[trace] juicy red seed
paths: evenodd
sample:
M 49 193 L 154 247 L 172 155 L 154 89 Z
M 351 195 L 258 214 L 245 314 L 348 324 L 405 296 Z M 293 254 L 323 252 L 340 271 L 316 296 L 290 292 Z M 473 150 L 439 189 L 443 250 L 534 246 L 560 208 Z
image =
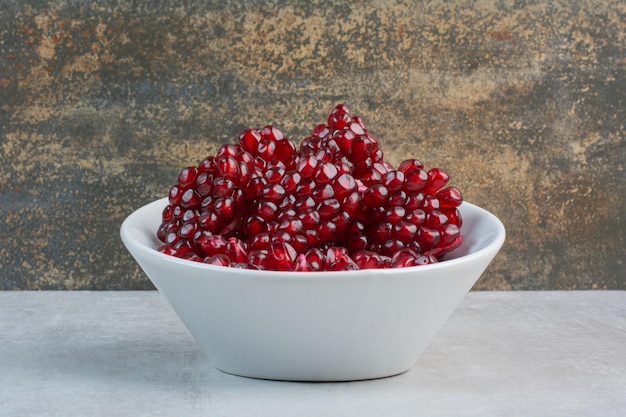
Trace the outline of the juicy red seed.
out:
M 267 169 L 263 175 L 267 183 L 277 183 L 281 182 L 285 174 L 285 168 L 283 167 L 273 167 L 268 169 Z
M 262 139 L 270 140 L 275 142 L 280 140 L 284 138 L 284 134 L 283 133 L 280 129 L 276 127 L 271 125 L 267 125 L 263 129 L 262 128 L 260 133 Z
M 218 159 L 218 160 L 222 157 L 226 156 L 230 156 L 234 157 L 240 153 L 240 149 L 237 145 L 231 144 L 225 144 L 220 147 L 216 155 L 216 159 Z
M 257 149 L 259 143 L 261 139 L 261 134 L 255 129 L 246 129 L 240 134 L 239 138 L 239 142 L 243 149 L 249 152 L 254 153 Z
M 295 193 L 297 197 L 304 197 L 309 196 L 312 192 L 315 186 L 315 182 L 310 178 L 303 178 L 300 183 L 296 188 L 296 189 Z
M 220 197 L 231 196 L 234 191 L 236 187 L 235 183 L 231 180 L 227 178 L 219 177 L 213 181 L 213 193 L 212 191 L 214 197 Z
M 257 147 L 257 151 L 256 152 L 259 157 L 265 161 L 269 161 L 273 159 L 276 151 L 276 142 L 272 140 L 268 139 L 261 139 Z
M 226 254 L 232 262 L 237 263 L 242 263 L 247 261 L 247 248 L 245 243 L 239 239 L 232 237 L 228 239 L 228 241 L 225 250 L 226 250 Z
M 323 222 L 318 225 L 316 230 L 319 238 L 325 241 L 330 240 L 336 235 L 337 229 L 336 225 L 332 222 L 328 221 L 329 222 Z
M 390 196 L 388 203 L 389 206 L 404 206 L 407 200 L 407 195 L 405 191 L 401 190 L 393 193 Z
M 406 211 L 411 211 L 421 207 L 424 200 L 424 196 L 423 194 L 418 192 L 419 193 L 412 193 L 407 196 L 407 199 L 404 205 Z
M 319 214 L 322 221 L 331 219 L 338 214 L 341 208 L 341 203 L 337 200 L 332 198 L 322 201 L 319 205 L 317 210 Z
M 183 223 L 179 229 L 178 234 L 181 238 L 186 239 L 194 238 L 193 237 L 198 227 L 197 223 L 194 221 L 188 221 L 190 222 Z
M 456 241 L 456 240 L 460 235 L 460 229 L 454 224 L 448 224 L 442 229 L 441 236 L 441 240 L 440 245 L 447 246 L 451 244 Z
M 220 227 L 222 223 L 218 216 L 215 212 L 211 211 L 206 211 L 201 213 L 198 221 L 201 228 L 213 232 L 218 232 Z
M 302 179 L 302 177 L 300 173 L 294 171 L 292 172 L 287 172 L 284 176 L 280 183 L 284 188 L 287 193 L 291 193 L 296 190 L 297 187 Z
M 289 243 L 283 242 L 277 242 L 270 245 L 269 250 L 268 256 L 272 266 L 278 270 L 290 270 L 297 256 L 297 253 L 293 247 Z
M 314 156 L 305 156 L 307 157 L 300 158 L 297 164 L 296 169 L 304 178 L 308 178 L 312 177 L 314 173 L 319 162 Z
M 298 214 L 298 219 L 302 222 L 303 226 L 309 229 L 316 227 L 320 222 L 321 218 L 318 211 L 311 209 L 306 210 L 302 211 Z
M 380 268 L 384 268 L 388 267 L 388 257 L 385 257 L 375 252 L 366 250 L 362 250 L 353 254 L 352 258 L 357 265 L 361 269 Z
M 175 236 L 177 234 L 176 233 L 180 226 L 177 222 L 164 222 L 166 223 L 162 223 L 157 231 L 157 236 L 160 241 L 165 242 L 166 242 L 167 238 L 167 237 L 170 233 L 174 233 Z
M 270 266 L 269 250 L 256 250 L 249 253 L 248 258 L 249 263 L 258 267 L 264 270 L 270 269 L 271 265 Z
M 240 174 L 239 163 L 234 157 L 230 156 L 224 156 L 217 159 L 218 174 L 224 177 L 235 181 L 239 178 Z
M 418 226 L 407 221 L 400 221 L 392 226 L 391 237 L 395 239 L 399 240 L 404 243 L 408 243 L 414 239 L 417 233 Z
M 335 198 L 342 199 L 353 192 L 357 189 L 357 185 L 355 180 L 353 176 L 345 173 L 340 175 L 333 181 L 332 186 L 334 190 Z
M 355 158 L 362 158 L 367 157 L 377 150 L 378 146 L 377 140 L 373 136 L 365 135 L 361 135 L 352 141 L 352 146 L 351 151 Z
M 218 266 L 230 266 L 231 262 L 231 261 L 227 255 L 223 254 L 218 254 L 207 257 L 204 261 L 204 263 L 205 263 Z
M 462 219 L 460 211 L 456 208 L 452 209 L 442 209 L 442 212 L 448 217 L 449 221 L 449 223 L 454 224 L 458 227 L 461 228 L 462 224 Z
M 412 266 L 412 264 L 419 255 L 413 250 L 409 248 L 405 248 L 396 252 L 393 256 L 391 260 L 391 267 L 394 268 Z
M 248 246 L 250 250 L 254 250 L 265 249 L 268 247 L 271 242 L 271 237 L 269 233 L 265 232 L 258 232 L 253 235 L 249 240 Z
M 257 202 L 254 212 L 264 220 L 269 221 L 275 220 L 278 214 L 278 208 L 277 204 L 271 201 L 261 200 Z
M 198 174 L 198 169 L 192 166 L 184 169 L 180 172 L 178 179 L 178 186 L 183 189 L 186 189 L 190 187 L 195 183 L 196 177 Z
M 447 184 L 450 178 L 448 174 L 443 170 L 439 168 L 433 168 L 428 171 L 428 182 L 424 190 L 425 194 L 426 193 L 432 194 L 439 190 Z
M 389 208 L 385 210 L 385 216 L 387 220 L 388 221 L 392 223 L 396 223 L 405 217 L 405 210 L 403 207 L 399 206 L 394 206 Z
M 426 217 L 426 213 L 421 209 L 415 209 L 405 215 L 404 219 L 408 222 L 413 224 L 419 226 L 425 223 Z
M 356 137 L 355 132 L 351 130 L 344 130 L 346 129 L 335 132 L 332 136 L 342 152 L 347 155 L 350 155 L 352 152 L 352 145 L 353 141 Z
M 267 221 L 259 216 L 250 216 L 245 219 L 244 226 L 243 225 L 245 234 L 249 237 L 253 237 L 258 234 L 266 232 L 269 230 Z
M 415 159 L 409 159 L 401 162 L 398 168 L 399 171 L 401 171 L 406 174 L 409 172 L 419 169 L 423 169 L 423 165 L 419 160 Z
M 334 191 L 333 187 L 329 184 L 323 184 L 316 187 L 313 191 L 311 196 L 317 203 L 333 198 L 334 196 Z
M 382 174 L 378 171 L 373 168 L 374 167 L 369 167 L 360 177 L 360 179 L 363 183 L 364 184 L 369 186 L 375 184 L 380 183 L 382 180 Z
M 387 222 L 377 224 L 371 231 L 370 234 L 373 240 L 377 242 L 383 242 L 387 240 L 391 237 L 391 233 L 393 226 L 391 223 Z
M 199 219 L 199 214 L 198 210 L 195 210 L 191 209 L 189 210 L 185 210 L 181 218 L 181 222 L 185 222 Z
M 179 205 L 181 200 L 182 195 L 184 191 L 182 190 L 178 186 L 174 186 L 170 188 L 168 198 L 169 196 L 169 204 L 173 206 Z
M 294 202 L 294 207 L 297 211 L 301 211 L 314 208 L 316 206 L 316 202 L 310 197 L 302 197 L 298 199 Z
M 441 212 L 437 210 L 433 210 L 428 212 L 426 216 L 425 223 L 428 226 L 434 228 L 439 228 L 443 226 L 448 223 L 448 219 L 446 215 Z
M 393 193 L 402 189 L 405 178 L 403 171 L 391 171 L 384 175 L 383 180 L 383 185 L 385 185 L 389 191 Z
M 269 184 L 264 186 L 260 194 L 261 198 L 272 202 L 279 203 L 282 201 L 285 196 L 286 192 L 282 185 L 278 184 Z
M 459 189 L 455 187 L 449 187 L 443 189 L 439 191 L 435 194 L 440 203 L 440 207 L 445 208 L 452 208 L 457 207 L 463 202 L 463 198 L 461 193 Z
M 440 232 L 436 229 L 420 226 L 416 236 L 421 246 L 425 251 L 434 247 L 439 243 L 440 237 Z
M 329 127 L 325 124 L 319 124 L 312 130 L 311 135 L 312 138 L 321 139 L 327 137 L 330 132 L 330 131 Z
M 276 158 L 282 161 L 287 161 L 291 157 L 296 154 L 296 147 L 294 143 L 289 139 L 285 138 L 277 141 L 276 149 L 274 154 L 275 158 Z
M 328 162 L 324 162 L 319 164 L 313 175 L 314 180 L 319 184 L 328 183 L 337 176 L 338 172 L 337 168 L 332 163 Z
M 180 204 L 183 208 L 190 209 L 199 207 L 202 200 L 202 198 L 194 189 L 190 188 L 185 191 L 182 195 L 180 200 Z
M 209 256 L 217 254 L 222 254 L 226 252 L 228 242 L 226 238 L 219 234 L 213 235 L 205 233 L 199 233 L 194 238 L 194 244 L 201 249 L 204 255 Z
M 358 210 L 361 206 L 361 197 L 358 192 L 354 191 L 344 199 L 343 204 L 343 210 L 352 216 L 356 214 Z
M 389 191 L 384 185 L 380 184 L 374 184 L 366 190 L 363 196 L 363 200 L 365 204 L 371 207 L 381 206 L 385 204 L 389 197 Z
M 369 240 L 367 236 L 363 234 L 357 234 L 350 237 L 348 241 L 347 246 L 351 254 L 352 253 L 357 252 L 361 250 L 365 250 L 369 245 Z
M 209 156 L 203 160 L 198 167 L 198 172 L 201 173 L 205 172 L 213 174 L 215 173 L 217 169 L 216 158 L 213 156 Z
M 436 210 L 440 209 L 439 201 L 437 198 L 431 195 L 426 195 L 423 202 L 422 206 L 425 211 Z
M 389 239 L 383 243 L 381 250 L 381 253 L 384 255 L 391 256 L 400 250 L 405 248 L 405 246 L 403 242 L 397 239 Z
M 227 197 L 225 198 L 219 198 L 215 201 L 214 208 L 219 217 L 225 221 L 229 221 L 234 217 L 235 211 L 234 203 L 233 198 Z
M 171 205 L 168 205 L 163 209 L 162 214 L 162 222 L 168 222 L 172 220 L 174 216 L 173 211 L 173 209 Z
M 202 196 L 207 196 L 212 192 L 214 179 L 213 175 L 206 172 L 202 172 L 197 176 L 196 181 L 196 185 L 195 187 L 198 193 Z
M 278 226 L 278 230 L 286 232 L 293 236 L 294 236 L 303 231 L 303 223 L 300 219 L 294 218 L 289 218 L 281 221 Z
M 336 114 L 331 116 L 328 120 L 328 125 L 333 129 L 343 129 L 351 123 L 351 118 L 349 114 L 343 113 L 338 113 Z
M 416 169 L 405 173 L 404 189 L 410 192 L 413 191 L 419 191 L 423 189 L 426 185 L 428 181 L 428 173 L 422 169 Z

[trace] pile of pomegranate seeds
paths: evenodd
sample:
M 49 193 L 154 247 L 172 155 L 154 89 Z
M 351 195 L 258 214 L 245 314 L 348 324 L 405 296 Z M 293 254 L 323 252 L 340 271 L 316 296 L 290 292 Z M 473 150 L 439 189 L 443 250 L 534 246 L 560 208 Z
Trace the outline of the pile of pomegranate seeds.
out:
M 184 168 L 169 193 L 169 204 L 165 207 L 157 236 L 164 244 L 157 249 L 162 253 L 198 262 L 237 268 L 290 271 L 334 271 L 373 268 L 393 268 L 431 264 L 461 244 L 461 215 L 458 208 L 462 201 L 461 192 L 455 187 L 447 187 L 450 176 L 440 168 L 425 170 L 422 163 L 414 159 L 403 161 L 397 169 L 385 161 L 377 140 L 367 129 L 361 117 L 351 114 L 345 105 L 339 104 L 331 112 L 326 123 L 316 126 L 298 147 L 275 126 L 246 130 L 241 133 L 237 144 L 222 145 L 216 155 L 205 158 L 199 165 Z

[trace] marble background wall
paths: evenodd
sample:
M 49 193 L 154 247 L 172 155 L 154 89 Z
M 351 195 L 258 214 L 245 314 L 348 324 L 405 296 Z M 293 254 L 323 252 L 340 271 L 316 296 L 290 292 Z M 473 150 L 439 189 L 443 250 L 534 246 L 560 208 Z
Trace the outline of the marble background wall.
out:
M 508 238 L 500 254 L 475 286 L 475 290 L 626 289 L 626 128 L 626 3 L 617 0 L 537 1 L 326 1 L 282 0 L 276 1 L 192 0 L 74 1 L 0 0 L 0 289 L 146 289 L 152 286 L 123 247 L 118 234 L 120 223 L 133 209 L 165 195 L 182 167 L 197 163 L 223 143 L 234 141 L 241 129 L 274 123 L 298 141 L 340 101 L 362 116 L 394 164 L 408 156 L 420 158 L 427 167 L 439 166 L 447 169 L 467 200 L 498 214 L 507 228 Z

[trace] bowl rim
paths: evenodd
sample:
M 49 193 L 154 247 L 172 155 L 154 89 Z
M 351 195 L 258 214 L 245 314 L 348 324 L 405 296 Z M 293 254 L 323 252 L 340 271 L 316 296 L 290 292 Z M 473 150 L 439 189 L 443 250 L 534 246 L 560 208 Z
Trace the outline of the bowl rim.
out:
M 142 212 L 152 206 L 167 202 L 167 196 L 146 204 L 135 210 L 123 220 L 120 229 L 120 236 L 123 242 L 130 252 L 139 251 L 150 256 L 155 256 L 162 261 L 179 265 L 186 268 L 191 267 L 214 272 L 236 272 L 251 276 L 266 277 L 290 277 L 297 276 L 300 280 L 304 277 L 317 279 L 324 278 L 335 279 L 339 277 L 361 277 L 365 274 L 372 275 L 396 275 L 400 271 L 405 272 L 444 269 L 479 258 L 490 252 L 497 252 L 504 243 L 506 235 L 506 230 L 500 219 L 490 212 L 474 204 L 465 201 L 461 204 L 478 211 L 482 215 L 487 217 L 495 224 L 496 232 L 491 241 L 477 251 L 454 258 L 432 264 L 399 268 L 349 270 L 345 271 L 285 271 L 244 269 L 207 264 L 184 259 L 164 254 L 134 238 L 131 230 L 134 226 L 134 222 L 138 219 Z M 156 231 L 153 237 L 156 238 Z M 141 229 L 139 233 L 144 233 Z

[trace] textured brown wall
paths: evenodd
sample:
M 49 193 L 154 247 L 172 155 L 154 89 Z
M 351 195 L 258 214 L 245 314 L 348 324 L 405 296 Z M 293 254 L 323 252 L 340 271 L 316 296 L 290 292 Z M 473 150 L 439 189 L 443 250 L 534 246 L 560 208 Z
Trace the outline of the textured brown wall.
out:
M 350 2 L 289 0 L 274 2 L 212 1 L 52 2 L 0 1 L 0 289 L 130 289 L 153 288 L 122 246 L 117 232 L 124 217 L 139 206 L 165 195 L 182 167 L 196 163 L 223 143 L 233 141 L 243 128 L 275 123 L 297 140 L 341 101 L 350 106 L 379 138 L 388 158 L 395 163 L 408 156 L 420 158 L 426 165 L 446 168 L 467 200 L 498 214 L 508 230 L 508 242 L 474 289 L 626 289 L 625 245 L 626 213 L 626 7 L 622 1 L 368 1 Z

